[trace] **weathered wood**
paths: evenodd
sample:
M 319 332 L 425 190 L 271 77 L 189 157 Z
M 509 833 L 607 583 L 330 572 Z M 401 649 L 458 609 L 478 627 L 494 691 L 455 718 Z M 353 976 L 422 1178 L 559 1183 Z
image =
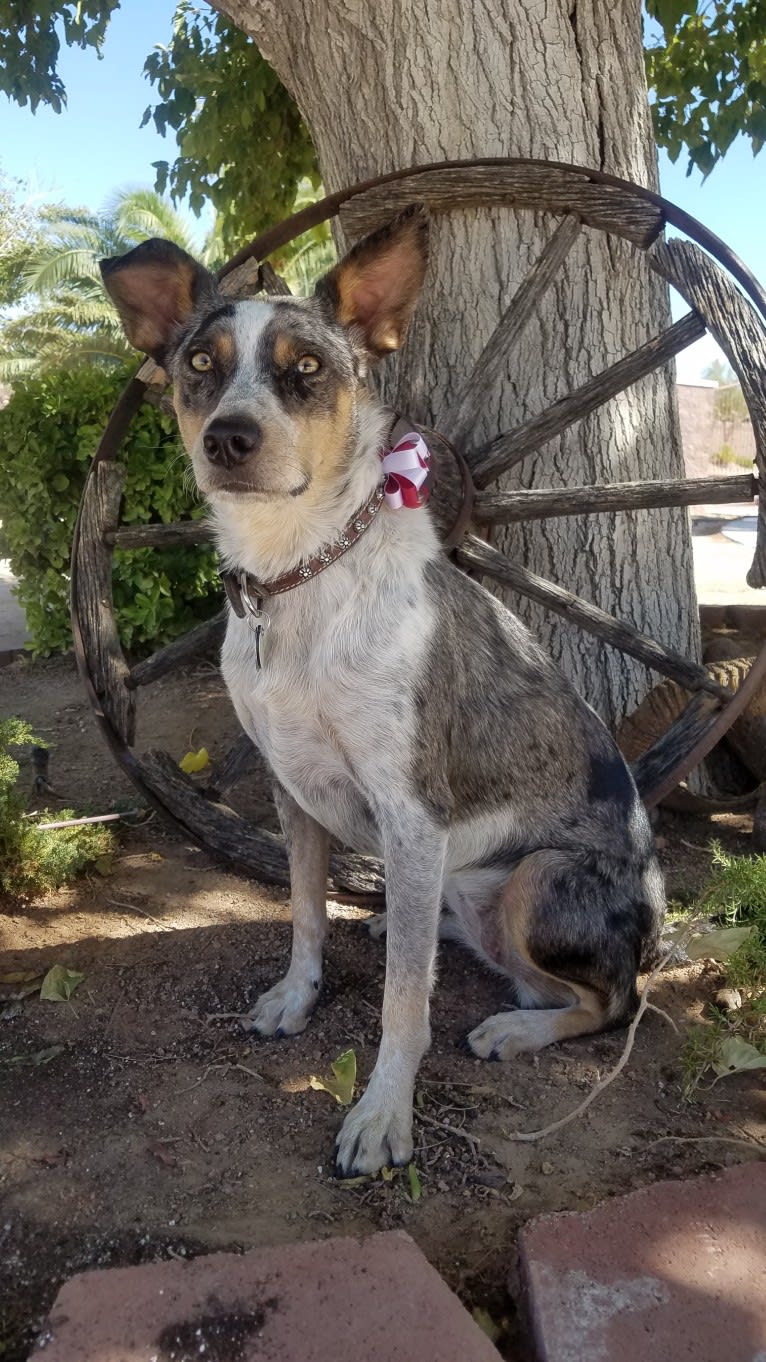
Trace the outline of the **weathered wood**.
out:
M 518 341 L 579 235 L 582 225 L 579 217 L 569 214 L 563 218 L 519 288 L 456 399 L 437 419 L 436 426 L 445 432 L 458 448 L 481 414 L 511 350 Z
M 291 291 L 285 280 L 277 274 L 269 262 L 265 261 L 260 267 L 260 289 L 271 296 L 291 296 Z
M 599 184 L 561 168 L 539 164 L 492 164 L 441 168 L 406 176 L 363 192 L 341 206 L 340 215 L 344 230 L 353 238 L 370 231 L 413 202 L 425 203 L 435 212 L 499 205 L 577 215 L 586 224 L 621 236 L 643 248 L 651 244 L 662 229 L 664 218 L 660 208 L 617 186 Z
M 153 548 L 182 545 L 196 545 L 212 541 L 213 537 L 213 529 L 209 520 L 202 519 L 162 524 L 124 524 L 105 535 L 105 542 L 116 548 L 131 549 L 148 547 Z
M 705 333 L 705 322 L 692 311 L 668 329 L 594 377 L 574 392 L 560 399 L 545 411 L 523 423 L 513 431 L 500 435 L 479 451 L 466 455 L 477 486 L 483 486 L 501 475 L 573 424 L 581 420 L 616 395 L 667 362 Z
M 199 789 L 179 768 L 165 751 L 151 751 L 143 754 L 137 764 L 141 779 L 158 803 L 206 850 L 222 856 L 239 868 L 263 881 L 284 885 L 289 883 L 286 851 L 281 838 L 250 823 L 226 805 L 202 798 Z M 349 890 L 356 893 L 381 895 L 384 890 L 383 871 L 379 862 L 349 853 L 331 854 L 328 892 Z
M 226 628 L 227 614 L 225 610 L 212 618 L 200 624 L 180 638 L 165 646 L 130 669 L 125 684 L 132 690 L 152 683 L 168 673 L 189 662 L 197 660 L 222 644 Z
M 629 764 L 640 795 L 650 807 L 654 805 L 653 792 L 666 782 L 668 776 L 712 729 L 721 712 L 721 701 L 707 694 L 697 694 L 659 739 L 644 753 Z
M 611 646 L 636 658 L 650 668 L 677 681 L 692 691 L 705 691 L 717 697 L 729 697 L 729 692 L 711 679 L 703 667 L 690 661 L 636 630 L 633 626 L 617 619 L 579 597 L 512 561 L 477 537 L 469 535 L 457 551 L 457 561 L 461 566 L 489 577 L 527 596 L 605 641 Z
M 755 557 L 746 578 L 749 586 L 766 587 L 766 324 L 761 316 L 714 260 L 693 243 L 674 239 L 656 247 L 651 256 L 651 262 L 655 269 L 675 287 L 704 320 L 711 334 L 720 346 L 739 378 L 754 430 L 760 494 Z
M 83 494 L 75 577 L 76 605 L 85 654 L 89 661 L 92 683 L 104 715 L 124 743 L 133 744 L 135 734 L 135 700 L 127 687 L 128 668 L 121 647 L 114 614 L 111 573 L 111 553 L 103 537 L 117 527 L 126 474 L 125 466 L 114 462 L 104 461 L 94 467 Z
M 477 494 L 474 506 L 476 520 L 481 523 L 502 523 L 601 512 L 629 511 L 646 508 L 711 504 L 732 504 L 753 499 L 757 495 L 758 483 L 752 474 L 731 477 L 627 482 L 588 487 L 575 487 L 556 489 L 525 489 L 509 492 L 484 491 Z
M 209 796 L 224 794 L 242 778 L 254 770 L 259 761 L 264 760 L 247 734 L 242 732 L 223 759 L 216 764 L 209 778 L 207 792 Z

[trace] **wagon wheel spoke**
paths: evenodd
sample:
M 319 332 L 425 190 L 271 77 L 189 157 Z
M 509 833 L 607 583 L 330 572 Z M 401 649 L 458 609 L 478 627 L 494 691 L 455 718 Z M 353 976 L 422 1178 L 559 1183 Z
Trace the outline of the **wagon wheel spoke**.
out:
M 125 678 L 125 684 L 130 690 L 153 683 L 185 663 L 201 656 L 213 648 L 222 645 L 226 627 L 227 615 L 225 610 L 210 619 L 194 627 L 184 635 L 163 647 L 131 668 Z
M 210 523 L 206 518 L 192 520 L 162 524 L 124 524 L 106 533 L 104 541 L 116 548 L 127 549 L 134 549 L 147 547 L 158 548 L 173 546 L 192 546 L 213 541 L 213 531 Z
M 244 776 L 251 773 L 258 763 L 259 757 L 258 750 L 245 732 L 241 732 L 224 757 L 215 764 L 209 776 L 206 792 L 208 797 L 219 797 L 224 794 Z
M 508 355 L 517 342 L 567 257 L 579 235 L 582 224 L 577 216 L 568 213 L 555 230 L 541 254 L 514 295 L 513 299 L 475 364 L 471 373 L 452 404 L 438 416 L 436 426 L 447 433 L 451 441 L 459 447 L 486 405 L 486 401 L 500 375 Z
M 702 336 L 706 331 L 705 323 L 695 312 L 691 312 L 667 330 L 597 375 L 574 392 L 560 399 L 545 411 L 523 423 L 514 430 L 499 436 L 468 458 L 477 486 L 482 487 L 497 478 L 573 424 L 581 420 L 623 390 L 661 366 Z
M 729 698 L 731 693 L 709 677 L 705 669 L 643 634 L 632 626 L 507 558 L 504 554 L 474 536 L 468 535 L 458 550 L 457 559 L 463 566 L 486 575 L 534 600 L 656 671 L 671 678 L 691 691 L 703 691 L 720 698 Z
M 507 523 L 598 512 L 611 512 L 706 504 L 733 504 L 754 499 L 758 493 L 758 482 L 752 474 L 719 478 L 658 480 L 572 487 L 557 489 L 522 489 L 508 492 L 486 491 L 477 494 L 474 504 L 475 518 L 482 524 Z

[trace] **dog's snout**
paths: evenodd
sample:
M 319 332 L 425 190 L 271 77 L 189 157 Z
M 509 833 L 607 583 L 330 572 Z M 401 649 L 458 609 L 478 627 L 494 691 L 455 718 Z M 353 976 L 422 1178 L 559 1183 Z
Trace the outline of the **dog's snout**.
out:
M 212 463 L 228 469 L 242 463 L 249 457 L 257 452 L 262 440 L 262 430 L 256 422 L 249 420 L 218 419 L 212 422 L 203 437 L 203 447 L 208 460 Z

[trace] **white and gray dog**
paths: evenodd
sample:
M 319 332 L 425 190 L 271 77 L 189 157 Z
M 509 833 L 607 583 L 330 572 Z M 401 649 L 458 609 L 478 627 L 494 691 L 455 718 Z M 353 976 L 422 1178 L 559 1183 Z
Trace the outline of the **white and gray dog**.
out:
M 447 560 L 421 496 L 395 510 L 381 488 L 383 442 L 390 418 L 364 382 L 369 363 L 402 345 L 425 274 L 429 225 L 422 209 L 412 208 L 358 245 L 321 281 L 313 298 L 226 301 L 211 274 L 171 243 L 154 240 L 101 265 L 130 342 L 156 359 L 172 377 L 179 423 L 199 487 L 210 503 L 232 602 L 222 658 L 224 677 L 241 723 L 270 764 L 291 864 L 293 956 L 285 977 L 256 1001 L 252 1027 L 262 1035 L 291 1036 L 303 1031 L 321 991 L 329 839 L 385 859 L 387 964 L 379 1055 L 364 1094 L 343 1122 L 337 1144 L 338 1171 L 349 1176 L 408 1161 L 412 1153 L 412 1100 L 416 1071 L 429 1042 L 429 1002 L 438 934 L 456 936 L 511 980 L 517 1007 L 486 1018 L 467 1038 L 474 1055 L 498 1060 L 626 1022 L 636 1005 L 636 973 L 656 949 L 664 908 L 663 886 L 648 821 L 629 771 L 608 732 L 518 620 Z

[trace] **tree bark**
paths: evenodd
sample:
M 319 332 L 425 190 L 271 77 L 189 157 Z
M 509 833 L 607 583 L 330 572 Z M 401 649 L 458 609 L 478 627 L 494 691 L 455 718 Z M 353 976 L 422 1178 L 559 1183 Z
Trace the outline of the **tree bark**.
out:
M 656 166 L 643 66 L 640 0 L 350 0 L 216 0 L 217 6 L 253 37 L 297 101 L 313 136 L 328 192 L 378 173 L 445 158 L 503 155 L 540 157 L 580 163 L 656 188 Z M 648 269 L 642 254 L 623 242 L 585 228 L 513 355 L 466 443 L 476 447 L 532 416 L 661 331 L 669 323 L 668 290 Z M 557 222 L 549 216 L 497 208 L 441 215 L 434 221 L 431 264 L 422 301 L 403 353 L 386 364 L 385 397 L 419 421 L 429 424 L 470 369 Z M 682 507 L 496 526 L 492 540 L 532 569 L 620 616 L 683 654 L 700 656 L 687 514 Z M 553 440 L 501 481 L 506 488 L 551 487 L 683 475 L 671 366 L 666 366 Z M 506 592 L 504 599 L 524 617 L 593 706 L 612 725 L 643 696 L 652 681 L 646 670 L 537 606 Z

